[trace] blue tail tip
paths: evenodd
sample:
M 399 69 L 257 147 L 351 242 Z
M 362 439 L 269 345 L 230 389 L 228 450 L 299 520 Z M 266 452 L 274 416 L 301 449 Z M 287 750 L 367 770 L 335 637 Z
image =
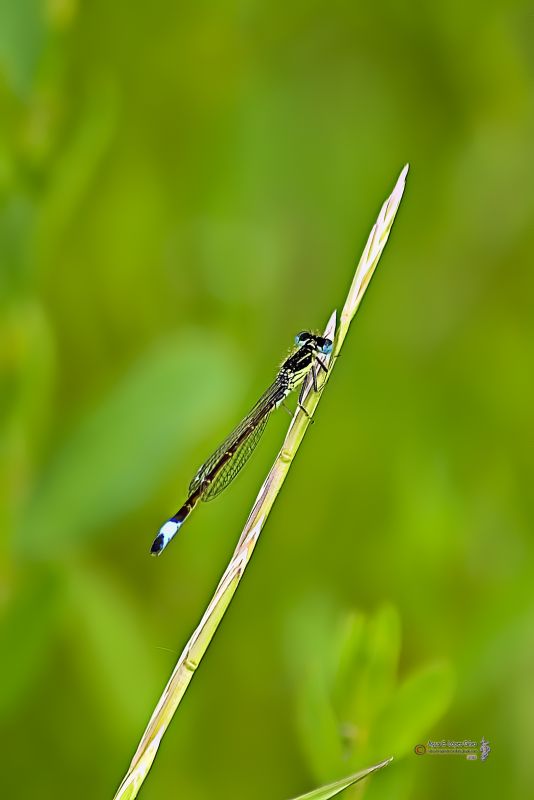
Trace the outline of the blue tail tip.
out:
M 152 544 L 150 551 L 151 554 L 157 556 L 161 554 L 161 553 L 169 543 L 175 535 L 181 524 L 170 519 L 161 528 L 158 534 Z

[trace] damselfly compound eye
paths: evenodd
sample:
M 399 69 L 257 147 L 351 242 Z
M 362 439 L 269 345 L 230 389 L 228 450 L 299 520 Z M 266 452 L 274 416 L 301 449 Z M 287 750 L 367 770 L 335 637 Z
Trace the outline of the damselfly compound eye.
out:
M 307 331 L 301 331 L 295 338 L 295 343 L 298 345 L 302 344 L 308 341 L 313 337 L 311 333 Z

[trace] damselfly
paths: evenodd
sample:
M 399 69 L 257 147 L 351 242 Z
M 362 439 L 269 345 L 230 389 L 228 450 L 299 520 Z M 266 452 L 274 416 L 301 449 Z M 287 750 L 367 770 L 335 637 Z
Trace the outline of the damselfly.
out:
M 296 349 L 282 364 L 274 381 L 243 420 L 222 443 L 201 467 L 193 478 L 189 487 L 189 496 L 181 508 L 163 524 L 151 547 L 151 554 L 159 555 L 174 537 L 199 500 L 208 501 L 219 495 L 233 480 L 252 454 L 260 439 L 272 410 L 278 407 L 295 388 L 302 384 L 302 389 L 298 400 L 300 406 L 305 388 L 305 378 L 311 373 L 314 391 L 318 390 L 318 368 L 327 371 L 327 367 L 319 356 L 332 353 L 333 341 L 304 330 L 295 337 Z

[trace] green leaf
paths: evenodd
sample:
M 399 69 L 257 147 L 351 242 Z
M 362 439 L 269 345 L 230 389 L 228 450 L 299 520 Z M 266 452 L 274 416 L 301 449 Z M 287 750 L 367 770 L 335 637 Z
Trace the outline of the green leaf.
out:
M 29 462 L 28 471 L 32 469 L 32 464 L 48 431 L 52 391 L 56 368 L 55 345 L 51 328 L 45 309 L 35 300 L 20 304 L 13 310 L 9 334 L 16 343 L 19 352 L 16 367 L 16 390 L 14 394 L 13 413 L 14 421 L 21 426 L 25 441 L 26 456 Z
M 69 605 L 71 617 L 71 634 L 74 648 L 77 654 L 80 671 L 102 709 L 102 717 L 118 737 L 124 737 L 141 725 L 149 712 L 151 704 L 157 694 L 159 673 L 155 649 L 147 647 L 148 631 L 143 628 L 141 610 L 132 607 L 133 599 L 127 596 L 122 588 L 103 573 L 97 573 L 94 568 L 89 572 L 75 567 L 69 571 Z
M 6 74 L 12 87 L 23 95 L 28 94 L 34 79 L 37 65 L 42 52 L 46 36 L 46 27 L 43 9 L 43 3 L 38 0 L 18 0 L 14 2 L 10 0 L 0 0 L 0 70 Z
M 162 481 L 168 477 L 200 433 L 208 430 L 225 411 L 237 385 L 235 362 L 219 340 L 195 332 L 162 342 L 157 348 L 140 359 L 129 375 L 104 398 L 96 409 L 89 411 L 51 460 L 27 507 L 17 531 L 16 546 L 22 552 L 56 557 L 58 552 L 75 548 L 122 517 L 142 507 L 150 498 Z
M 41 201 L 35 240 L 35 256 L 38 263 L 52 269 L 56 266 L 54 256 L 63 235 L 80 209 L 81 204 L 98 172 L 106 153 L 110 147 L 116 127 L 118 112 L 118 93 L 114 82 L 97 78 L 93 80 L 83 107 L 78 127 L 63 149 L 50 174 L 52 179 L 47 192 Z
M 338 649 L 338 665 L 335 677 L 333 690 L 336 709 L 341 718 L 347 716 L 348 700 L 352 693 L 357 672 L 361 665 L 366 623 L 365 616 L 361 613 L 353 612 L 347 615 L 343 623 Z
M 347 717 L 366 727 L 370 725 L 389 699 L 394 688 L 401 643 L 401 629 L 398 611 L 392 606 L 388 605 L 381 608 L 368 623 L 362 644 L 363 652 L 360 658 L 360 663 L 354 665 L 353 680 L 353 690 L 349 705 Z
M 321 787 L 294 799 L 295 800 L 327 800 L 339 794 L 360 781 L 372 773 L 388 765 L 392 759 L 390 758 L 372 767 L 363 770 L 355 774 Z
M 307 671 L 311 663 L 315 664 L 316 671 L 320 671 L 323 680 L 330 685 L 338 668 L 338 655 L 342 645 L 342 640 L 345 630 L 339 623 L 339 610 L 329 597 L 319 592 L 309 592 L 290 610 L 286 620 L 286 647 L 289 666 L 298 682 L 302 673 Z
M 32 576 L 32 582 L 20 588 L 4 611 L 0 624 L 0 651 L 2 655 L 2 679 L 0 683 L 0 714 L 4 715 L 17 707 L 33 682 L 42 672 L 44 663 L 47 659 L 54 642 L 52 633 L 56 623 L 58 608 L 58 583 L 49 573 L 38 576 Z
M 374 723 L 369 745 L 371 752 L 377 752 L 380 748 L 394 752 L 395 757 L 403 756 L 413 748 L 446 711 L 452 699 L 454 683 L 452 669 L 447 663 L 431 665 L 410 676 L 400 687 L 391 702 Z
M 331 686 L 336 669 L 342 631 L 338 622 L 338 612 L 329 599 L 320 593 L 310 593 L 292 609 L 287 622 L 287 648 L 290 667 L 294 675 L 296 702 L 296 724 L 300 745 L 312 775 L 319 781 L 327 780 L 347 766 L 343 761 L 343 742 L 339 730 L 339 724 L 332 700 Z
M 343 763 L 343 745 L 339 730 L 339 724 L 328 692 L 328 688 L 319 670 L 310 667 L 301 679 L 297 692 L 296 722 L 301 746 L 312 774 L 319 780 L 323 780 L 339 771 L 340 767 Z

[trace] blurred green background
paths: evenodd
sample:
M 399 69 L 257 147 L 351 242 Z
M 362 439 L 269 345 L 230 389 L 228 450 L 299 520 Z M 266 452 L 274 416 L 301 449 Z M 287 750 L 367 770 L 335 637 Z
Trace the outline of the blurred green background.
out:
M 437 4 L 326 2 L 137 2 L 0 0 L 0 178 L 1 406 L 0 695 L 3 798 L 111 798 L 179 653 L 207 603 L 288 425 L 286 413 L 275 415 L 253 460 L 225 496 L 198 509 L 163 559 L 150 559 L 147 552 L 156 529 L 178 506 L 197 467 L 255 401 L 301 328 L 319 328 L 342 302 L 372 223 L 405 161 L 412 163 L 407 189 L 388 247 L 242 585 L 167 735 L 141 796 L 284 799 L 395 753 L 397 761 L 364 789 L 367 798 L 527 797 L 534 782 L 531 742 L 534 736 L 534 614 L 532 552 L 533 390 L 534 16 L 531 3 L 505 1 Z M 484 735 L 493 749 L 486 763 L 414 756 L 413 746 L 430 738 L 479 739 Z

